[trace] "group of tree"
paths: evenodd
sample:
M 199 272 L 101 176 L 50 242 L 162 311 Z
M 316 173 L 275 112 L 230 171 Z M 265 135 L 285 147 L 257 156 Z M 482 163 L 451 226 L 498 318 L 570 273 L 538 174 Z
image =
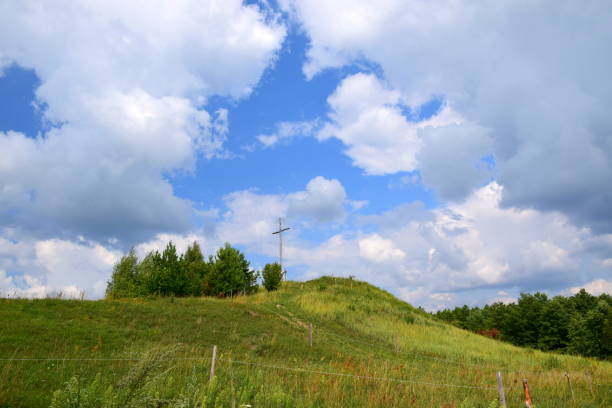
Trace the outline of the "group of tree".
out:
M 582 289 L 572 297 L 556 296 L 550 299 L 546 294 L 540 293 L 530 294 L 522 293 L 516 303 L 505 304 L 500 302 L 482 307 L 469 308 L 468 306 L 458 307 L 452 310 L 443 310 L 433 314 L 438 318 L 465 329 L 509 342 L 515 345 L 534 348 L 546 351 L 556 351 L 608 359 L 612 357 L 612 296 L 605 294 L 596 297 Z
M 189 246 L 183 254 L 179 254 L 174 244 L 170 241 L 161 253 L 156 250 L 150 252 L 140 261 L 133 249 L 115 264 L 112 276 L 107 286 L 106 293 L 107 298 L 141 297 L 146 296 L 218 296 L 223 297 L 257 292 L 259 273 L 251 268 L 250 263 L 242 252 L 228 244 L 218 249 L 215 255 L 205 259 L 197 242 Z M 282 276 L 279 264 L 269 264 L 264 267 L 263 276 L 263 286 L 269 290 L 279 289 Z

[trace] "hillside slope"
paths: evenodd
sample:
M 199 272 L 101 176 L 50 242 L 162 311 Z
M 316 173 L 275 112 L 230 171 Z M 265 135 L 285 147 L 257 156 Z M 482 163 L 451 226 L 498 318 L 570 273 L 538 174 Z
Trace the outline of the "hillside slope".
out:
M 388 293 L 362 282 L 337 278 L 323 278 L 307 282 L 286 282 L 280 291 L 230 299 L 199 298 L 102 301 L 0 299 L 0 406 L 22 407 L 49 406 L 54 391 L 62 388 L 70 378 L 77 377 L 80 387 L 86 387 L 99 372 L 100 390 L 112 385 L 117 395 L 129 370 L 135 368 L 145 352 L 153 349 L 174 350 L 161 355 L 155 363 L 160 374 L 151 376 L 140 392 L 155 406 L 171 406 L 182 398 L 185 406 L 270 406 L 305 406 L 346 407 L 350 406 L 481 407 L 496 406 L 497 392 L 495 372 L 503 371 L 508 406 L 522 406 L 522 378 L 527 379 L 537 408 L 572 406 L 572 398 L 564 372 L 569 372 L 577 407 L 612 407 L 612 363 L 522 349 L 467 332 L 434 320 Z M 217 379 L 209 386 L 211 345 L 218 345 Z M 308 344 L 309 324 L 313 324 L 313 347 Z

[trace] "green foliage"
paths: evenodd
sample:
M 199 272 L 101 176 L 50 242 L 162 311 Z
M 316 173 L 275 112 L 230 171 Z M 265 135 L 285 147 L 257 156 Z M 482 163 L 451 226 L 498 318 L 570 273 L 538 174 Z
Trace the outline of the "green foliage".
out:
M 257 283 L 258 273 L 250 269 L 250 265 L 243 253 L 226 242 L 224 247 L 220 248 L 210 263 L 211 267 L 204 279 L 204 293 L 208 295 L 225 296 L 230 296 L 237 295 L 241 293 L 246 294 L 254 293 L 257 289 Z
M 610 407 L 612 393 L 594 384 L 612 384 L 612 364 L 605 361 L 522 349 L 459 329 L 435 320 L 388 293 L 361 281 L 327 277 L 308 282 L 284 282 L 279 290 L 232 298 L 201 297 L 145 298 L 93 301 L 46 299 L 0 299 L 0 356 L 16 359 L 0 361 L 0 407 L 48 407 L 57 389 L 56 408 L 77 400 L 83 407 L 87 400 L 104 402 L 94 406 L 113 408 L 123 405 L 149 407 L 268 407 L 405 407 L 487 407 L 495 396 L 495 371 L 503 371 L 509 406 L 522 406 L 520 380 L 527 377 L 539 407 L 566 407 L 572 402 L 563 372 L 570 372 L 578 407 Z M 219 346 L 216 378 L 209 386 L 210 356 L 212 344 Z M 173 355 L 148 356 L 143 351 L 153 348 L 163 350 L 179 342 L 184 345 Z M 66 358 L 60 361 L 17 361 L 17 357 Z M 482 386 L 487 390 L 437 385 L 431 383 Z M 396 382 L 352 377 L 357 375 L 400 380 Z M 308 343 L 308 323 L 314 327 L 312 348 Z M 98 386 L 91 386 L 99 372 Z M 343 375 L 325 375 L 331 372 Z
M 249 263 L 241 252 L 227 244 L 218 250 L 215 256 L 206 261 L 198 244 L 194 242 L 182 255 L 178 253 L 174 244 L 170 241 L 161 253 L 155 250 L 148 253 L 143 260 L 139 262 L 133 249 L 115 265 L 113 275 L 107 286 L 106 296 L 111 299 L 144 296 L 165 296 L 178 297 L 207 295 L 220 296 L 243 294 L 250 294 L 256 292 L 258 274 L 249 268 Z
M 94 380 L 91 384 L 84 386 L 80 383 L 79 378 L 73 376 L 65 384 L 64 388 L 54 391 L 52 398 L 50 408 L 110 408 L 115 407 L 114 400 L 113 390 L 111 386 L 106 387 L 102 384 L 101 375 L 97 374 Z
M 186 274 L 188 283 L 187 294 L 194 296 L 199 296 L 203 294 L 203 280 L 210 268 L 206 262 L 199 246 L 197 242 L 193 242 L 193 244 L 188 247 L 181 260 L 181 266 L 184 270 Z
M 263 281 L 263 286 L 269 291 L 277 290 L 280 286 L 282 279 L 282 271 L 280 265 L 277 263 L 273 263 L 271 264 L 266 264 L 263 269 L 262 273 Z
M 138 270 L 137 271 L 138 261 L 134 249 L 131 249 L 127 255 L 123 256 L 119 262 L 114 267 L 112 277 L 107 286 L 106 292 L 106 296 L 110 298 L 135 297 L 139 295 L 139 286 L 140 286 Z
M 501 339 L 516 345 L 548 351 L 558 351 L 593 357 L 608 358 L 612 355 L 612 297 L 605 294 L 595 297 L 583 289 L 571 297 L 557 296 L 551 299 L 541 293 L 530 294 L 522 293 L 517 303 L 506 304 L 497 303 L 480 308 L 459 307 L 452 310 L 438 311 L 435 316 L 462 328 L 481 333 L 494 329 L 501 331 Z
M 167 376 L 168 372 L 161 372 L 167 364 L 166 359 L 176 353 L 177 346 L 163 349 L 156 349 L 145 353 L 139 361 L 132 367 L 127 375 L 115 387 L 111 385 L 103 386 L 101 378 L 101 374 L 97 374 L 93 382 L 89 385 L 83 386 L 77 377 L 72 377 L 62 389 L 56 390 L 53 394 L 50 408 L 112 408 L 156 406 L 158 401 L 155 392 L 161 376 Z

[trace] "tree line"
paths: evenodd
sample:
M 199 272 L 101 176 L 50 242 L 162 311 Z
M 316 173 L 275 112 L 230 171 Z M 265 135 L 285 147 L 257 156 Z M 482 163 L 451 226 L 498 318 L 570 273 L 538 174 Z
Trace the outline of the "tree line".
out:
M 106 298 L 113 298 L 156 296 L 217 296 L 221 297 L 254 293 L 259 289 L 258 281 L 261 275 L 263 286 L 268 290 L 277 290 L 283 277 L 279 263 L 267 264 L 261 273 L 252 269 L 249 262 L 242 252 L 228 244 L 218 249 L 215 254 L 205 258 L 198 243 L 194 241 L 183 254 L 178 253 L 175 245 L 170 241 L 162 252 L 155 250 L 149 252 L 144 258 L 139 260 L 133 248 L 114 265 L 111 280 L 107 283 Z
M 450 310 L 446 309 L 433 314 L 438 318 L 459 327 L 491 337 L 503 340 L 518 346 L 529 347 L 547 351 L 553 351 L 609 359 L 612 355 L 612 296 L 605 294 L 596 297 L 582 289 L 572 297 L 556 296 L 550 299 L 546 294 L 538 292 L 533 294 L 521 293 L 517 303 L 506 304 L 499 302 L 481 307 L 470 308 L 466 305 Z

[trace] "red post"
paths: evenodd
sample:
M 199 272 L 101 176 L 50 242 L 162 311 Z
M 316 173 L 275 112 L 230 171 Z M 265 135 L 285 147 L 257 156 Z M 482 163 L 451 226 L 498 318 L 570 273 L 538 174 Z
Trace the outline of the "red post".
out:
M 523 387 L 525 395 L 525 404 L 527 408 L 532 408 L 533 405 L 529 391 L 527 379 L 523 379 Z

